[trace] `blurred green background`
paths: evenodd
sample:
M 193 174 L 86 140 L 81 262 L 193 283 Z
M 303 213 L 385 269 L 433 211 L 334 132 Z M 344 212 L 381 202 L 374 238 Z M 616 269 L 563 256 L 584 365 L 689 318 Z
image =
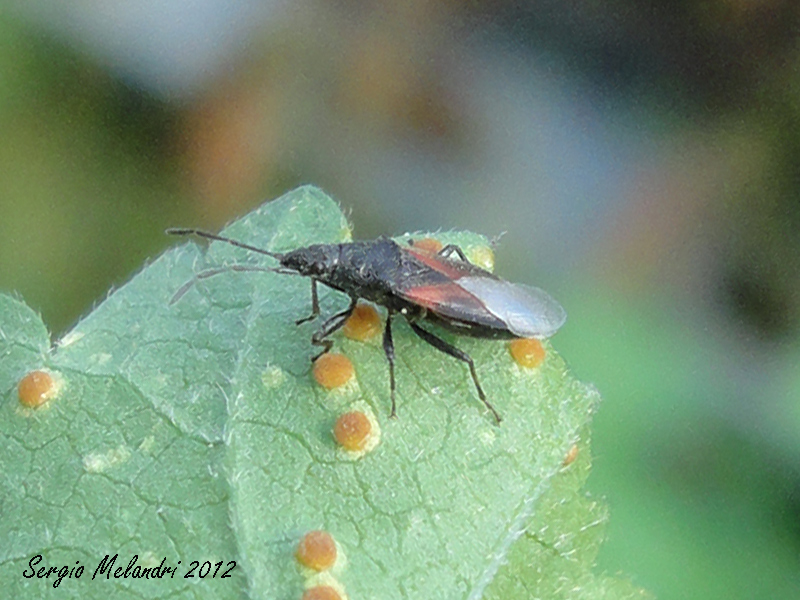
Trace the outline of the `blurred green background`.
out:
M 468 228 L 500 239 L 496 265 L 501 276 L 544 287 L 565 304 L 570 320 L 553 341 L 580 379 L 595 383 L 605 399 L 594 421 L 592 492 L 609 500 L 612 520 L 599 565 L 609 572 L 623 572 L 661 598 L 800 598 L 800 45 L 800 7 L 790 0 L 612 1 L 450 2 L 446 0 L 295 2 L 197 0 L 193 2 L 7 3 L 0 13 L 0 290 L 16 292 L 43 315 L 55 338 L 172 241 L 162 234 L 168 226 L 197 225 L 212 229 L 301 183 L 316 183 L 344 204 L 361 239 L 416 230 Z

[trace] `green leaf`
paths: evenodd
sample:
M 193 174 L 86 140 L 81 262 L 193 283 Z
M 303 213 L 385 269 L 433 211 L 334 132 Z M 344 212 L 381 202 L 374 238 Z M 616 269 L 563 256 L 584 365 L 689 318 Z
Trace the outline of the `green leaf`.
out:
M 28 578 L 32 556 L 43 555 L 39 567 L 84 567 L 84 575 L 60 580 L 58 593 L 80 598 L 107 597 L 297 598 L 315 581 L 332 583 L 352 598 L 630 598 L 641 594 L 626 582 L 592 574 L 591 568 L 601 537 L 606 510 L 580 493 L 589 465 L 587 424 L 599 398 L 595 390 L 574 380 L 549 343 L 544 365 L 532 370 L 516 366 L 503 342 L 446 337 L 474 357 L 483 386 L 506 421 L 498 427 L 477 397 L 465 366 L 422 343 L 399 318 L 395 327 L 399 419 L 389 419 L 388 370 L 379 338 L 360 343 L 335 335 L 335 350 L 348 356 L 356 368 L 356 379 L 338 390 L 325 391 L 310 376 L 312 324 L 294 326 L 310 309 L 310 284 L 306 279 L 273 273 L 228 272 L 201 280 L 172 305 L 172 295 L 198 273 L 221 265 L 270 260 L 218 242 L 205 252 L 191 242 L 169 251 L 114 293 L 52 348 L 40 318 L 14 298 L 0 296 L 0 411 L 0 576 L 11 598 L 41 597 L 58 579 Z M 316 188 L 304 187 L 264 206 L 224 230 L 227 236 L 276 251 L 350 240 L 350 227 L 336 204 Z M 372 414 L 381 427 L 379 446 L 357 459 L 338 448 L 330 432 L 337 416 L 354 407 Z M 293 557 L 301 536 L 313 529 L 327 530 L 336 540 L 340 558 L 330 572 L 310 576 Z M 61 385 L 57 396 L 38 409 L 24 409 L 17 399 L 16 382 L 33 369 L 48 369 Z M 140 565 L 178 567 L 174 576 L 158 580 L 91 576 L 104 556 L 118 554 L 116 565 L 124 568 L 135 554 Z M 470 256 L 488 257 L 486 240 L 473 233 L 436 234 L 443 243 L 459 243 Z M 192 561 L 224 564 L 215 577 L 183 579 Z M 347 305 L 341 294 L 324 291 L 320 297 L 324 315 Z M 564 457 L 579 439 L 583 449 L 577 462 L 564 468 Z M 236 560 L 230 579 L 219 578 L 229 561 Z
M 575 462 L 565 466 L 552 480 L 536 514 L 532 517 L 522 537 L 509 551 L 507 563 L 492 582 L 483 598 L 487 600 L 514 598 L 583 599 L 610 598 L 631 600 L 649 598 L 649 594 L 633 586 L 628 580 L 593 574 L 592 568 L 603 539 L 603 530 L 608 517 L 605 505 L 580 492 L 590 471 L 590 459 L 587 428 L 581 434 Z

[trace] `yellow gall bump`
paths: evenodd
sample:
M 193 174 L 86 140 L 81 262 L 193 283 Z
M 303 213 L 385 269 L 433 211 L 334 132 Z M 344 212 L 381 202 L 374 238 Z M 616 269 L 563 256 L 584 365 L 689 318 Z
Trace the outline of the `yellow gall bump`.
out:
M 354 376 L 354 368 L 351 361 L 345 355 L 326 353 L 319 357 L 314 363 L 312 371 L 314 379 L 322 386 L 327 389 L 331 389 L 343 386 L 351 380 Z
M 296 553 L 297 560 L 303 565 L 316 571 L 324 571 L 330 569 L 336 561 L 337 555 L 337 551 L 335 542 L 333 538 L 328 532 L 320 530 L 315 530 L 306 534 L 299 543 Z
M 286 379 L 286 375 L 284 371 L 278 367 L 268 365 L 264 372 L 262 373 L 261 378 L 263 384 L 266 388 L 271 389 L 277 388 L 283 385 Z
M 57 386 L 51 375 L 45 371 L 37 370 L 28 373 L 19 381 L 18 388 L 18 396 L 21 404 L 30 408 L 37 408 L 46 402 L 54 396 L 57 390 Z
M 372 432 L 372 425 L 370 420 L 364 412 L 355 411 L 342 414 L 337 420 L 334 426 L 333 432 L 336 442 L 345 449 L 352 452 L 362 451 L 366 448 L 369 437 Z
M 546 352 L 540 341 L 536 339 L 531 338 L 529 339 L 517 339 L 510 342 L 509 347 L 510 352 L 514 360 L 521 366 L 527 368 L 535 368 L 541 365 L 545 358 Z
M 439 252 L 443 248 L 443 244 L 439 241 L 433 238 L 424 238 L 419 240 L 415 240 L 413 246 L 415 249 L 419 249 L 433 254 Z
M 494 270 L 495 259 L 493 250 L 487 246 L 479 246 L 470 250 L 468 257 L 472 263 L 490 272 Z
M 314 586 L 314 587 L 307 589 L 302 596 L 302 600 L 342 600 L 342 597 L 337 590 L 329 586 Z
M 579 449 L 577 443 L 571 447 L 566 456 L 562 464 L 562 466 L 566 467 L 573 463 L 576 459 L 579 453 Z
M 375 308 L 370 305 L 364 304 L 359 304 L 343 326 L 343 333 L 347 338 L 359 341 L 365 341 L 376 336 L 382 330 L 380 318 Z

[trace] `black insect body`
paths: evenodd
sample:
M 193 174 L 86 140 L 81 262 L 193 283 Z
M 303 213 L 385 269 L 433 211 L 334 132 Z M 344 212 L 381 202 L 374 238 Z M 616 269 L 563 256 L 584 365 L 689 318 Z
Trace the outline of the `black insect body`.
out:
M 327 318 L 312 336 L 312 344 L 323 347 L 314 360 L 332 348 L 331 335 L 342 327 L 355 308 L 359 297 L 384 306 L 388 312 L 383 337 L 383 347 L 389 364 L 391 399 L 391 417 L 396 415 L 395 390 L 395 353 L 392 335 L 392 318 L 399 313 L 405 317 L 414 333 L 433 347 L 467 364 L 480 399 L 499 423 L 502 418 L 487 399 L 479 382 L 474 363 L 470 356 L 420 325 L 423 320 L 433 321 L 459 334 L 482 338 L 504 339 L 519 338 L 545 338 L 554 334 L 564 323 L 566 314 L 562 307 L 545 292 L 537 288 L 508 282 L 469 262 L 458 246 L 450 245 L 435 253 L 410 245 L 405 247 L 388 238 L 369 241 L 334 244 L 317 244 L 284 253 L 272 252 L 197 229 L 170 229 L 168 233 L 180 235 L 194 235 L 227 243 L 274 258 L 281 264 L 277 269 L 250 265 L 235 265 L 203 272 L 176 293 L 175 299 L 183 295 L 195 281 L 229 270 L 259 270 L 306 276 L 311 279 L 312 314 L 296 322 L 302 323 L 318 317 L 320 313 L 317 289 L 318 282 L 349 295 L 351 301 L 346 309 Z

